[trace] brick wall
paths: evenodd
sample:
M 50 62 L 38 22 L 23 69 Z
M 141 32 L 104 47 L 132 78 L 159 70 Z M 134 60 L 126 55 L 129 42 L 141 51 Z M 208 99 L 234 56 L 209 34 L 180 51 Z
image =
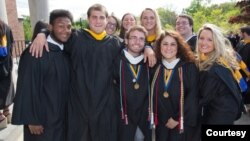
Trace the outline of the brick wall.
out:
M 21 21 L 18 21 L 17 9 L 16 4 L 16 0 L 5 0 L 6 4 L 7 15 L 8 19 L 8 23 L 12 30 L 14 37 L 15 40 L 24 40 L 24 35 L 23 26 Z
M 20 56 L 20 55 L 22 51 L 25 47 L 25 39 L 24 35 L 23 24 L 21 20 L 18 20 L 18 17 L 16 4 L 16 0 L 5 0 L 6 4 L 7 15 L 8 19 L 8 24 L 12 30 L 15 42 L 13 52 L 13 56 Z

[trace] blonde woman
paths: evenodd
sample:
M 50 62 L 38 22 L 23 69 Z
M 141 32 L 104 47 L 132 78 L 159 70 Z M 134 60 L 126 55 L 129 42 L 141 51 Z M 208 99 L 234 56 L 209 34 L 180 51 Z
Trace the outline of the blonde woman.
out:
M 239 66 L 236 60 L 236 57 L 233 50 L 231 44 L 228 44 L 228 40 L 224 36 L 221 31 L 218 27 L 212 24 L 206 24 L 199 30 L 198 34 L 197 45 L 196 50 L 198 54 L 198 64 L 200 72 L 200 104 L 202 108 L 202 116 L 201 120 L 202 124 L 231 124 L 240 117 L 242 105 L 242 101 L 240 89 L 241 88 L 240 82 L 241 76 L 239 72 Z
M 140 18 L 141 25 L 148 31 L 148 35 L 147 37 L 146 44 L 150 46 L 153 46 L 153 44 L 155 41 L 157 37 L 159 37 L 162 31 L 162 29 L 160 19 L 158 14 L 156 10 L 149 8 L 145 8 L 142 12 Z

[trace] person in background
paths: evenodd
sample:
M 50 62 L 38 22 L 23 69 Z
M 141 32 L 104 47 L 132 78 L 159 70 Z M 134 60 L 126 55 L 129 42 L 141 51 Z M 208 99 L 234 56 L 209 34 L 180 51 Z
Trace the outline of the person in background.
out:
M 107 19 L 108 21 L 107 25 L 105 29 L 108 35 L 116 35 L 120 28 L 120 22 L 118 18 L 113 14 L 110 15 L 110 17 L 109 15 Z
M 17 125 L 24 125 L 24 141 L 65 141 L 66 137 L 66 108 L 69 91 L 70 74 L 69 71 L 70 66 L 68 56 L 63 52 L 64 46 L 63 44 L 68 40 L 71 34 L 71 28 L 73 20 L 72 14 L 66 10 L 59 9 L 57 10 L 53 10 L 50 14 L 49 28 L 51 32 L 47 39 L 50 52 L 44 51 L 43 56 L 37 59 L 33 57 L 29 51 L 29 47 L 25 50 L 21 57 L 18 71 L 17 90 L 14 102 L 12 124 Z
M 33 35 L 32 33 L 31 41 L 26 41 L 26 47 L 28 47 L 39 33 L 42 29 L 44 29 L 48 28 L 48 23 L 45 22 L 41 20 L 37 21 L 33 30 Z
M 220 29 L 216 26 L 212 24 L 206 24 L 201 27 L 198 33 L 196 50 L 198 59 L 198 65 L 200 72 L 200 89 L 200 99 L 199 103 L 202 108 L 201 123 L 211 125 L 233 125 L 234 121 L 240 118 L 242 111 L 243 106 L 240 88 L 242 88 L 241 81 L 242 77 L 239 71 L 239 65 L 234 51 L 229 41 L 222 33 Z
M 194 53 L 195 50 L 197 37 L 194 33 L 194 28 L 193 30 L 194 23 L 192 17 L 188 15 L 184 14 L 180 14 L 177 18 L 176 21 L 176 25 L 175 27 L 177 32 L 184 38 L 191 48 L 191 49 Z
M 153 47 L 153 45 L 155 41 L 160 35 L 162 31 L 161 22 L 158 14 L 157 11 L 150 8 L 145 8 L 142 12 L 140 16 L 140 24 L 148 31 L 148 35 L 146 41 L 146 45 L 148 46 Z
M 12 115 L 9 109 L 9 106 L 12 104 L 15 92 L 12 77 L 12 70 L 13 66 L 12 57 L 12 49 L 14 41 L 13 37 L 12 32 L 9 26 L 0 19 L 0 129 L 5 128 L 7 127 L 7 123 L 10 123 L 11 121 L 11 117 Z
M 114 79 L 116 91 L 116 101 L 120 101 L 118 106 L 121 113 L 121 118 L 119 123 L 119 127 L 118 140 L 121 141 L 151 141 L 151 132 L 148 119 L 149 97 L 149 83 L 150 81 L 149 68 L 147 64 L 143 62 L 143 52 L 147 35 L 147 31 L 143 26 L 135 25 L 130 28 L 125 35 L 125 46 L 120 55 L 116 60 L 114 72 Z M 136 138 L 136 133 L 138 127 L 142 132 L 143 138 L 139 139 Z
M 123 15 L 121 22 L 121 27 L 119 37 L 122 39 L 126 38 L 125 37 L 126 30 L 127 32 L 129 28 L 137 24 L 136 17 L 131 13 L 127 13 Z
M 191 50 L 189 46 L 185 41 L 180 34 L 175 31 L 165 30 L 155 42 L 155 51 L 159 62 L 155 69 L 153 76 L 151 87 L 151 104 L 150 108 L 151 116 L 151 122 L 156 128 L 155 133 L 156 137 L 156 141 L 199 141 L 200 139 L 197 131 L 199 130 L 198 121 L 199 110 L 198 105 L 198 96 L 199 72 L 197 67 L 195 63 L 195 57 Z
M 231 31 L 230 31 L 227 36 L 227 37 L 231 44 L 234 49 L 235 49 L 237 44 L 237 40 L 235 34 Z
M 49 24 L 41 20 L 40 20 L 38 21 L 37 21 L 33 30 L 33 32 L 31 40 L 32 42 L 34 40 L 38 33 L 41 33 L 39 32 L 43 29 L 47 29 L 49 25 Z
M 250 26 L 245 26 L 240 28 L 240 35 L 242 40 L 238 44 L 236 48 L 236 50 L 239 54 L 240 55 L 242 60 L 246 65 L 246 69 L 248 69 L 249 71 L 250 65 Z M 247 83 L 249 88 L 248 89 L 244 94 L 243 92 L 243 96 L 244 104 L 245 104 L 247 109 L 245 110 L 249 113 L 247 114 L 250 114 L 250 80 L 249 82 L 250 73 L 248 76 L 247 73 L 243 73 L 246 80 L 248 80 L 248 82 Z

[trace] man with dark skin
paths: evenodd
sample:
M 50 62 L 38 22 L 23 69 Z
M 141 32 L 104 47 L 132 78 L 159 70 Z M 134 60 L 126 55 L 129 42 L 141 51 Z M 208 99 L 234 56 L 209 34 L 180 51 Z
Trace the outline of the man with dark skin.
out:
M 71 34 L 71 26 L 73 19 L 72 15 L 69 11 L 63 10 L 53 10 L 50 15 L 50 22 L 49 24 L 50 34 L 47 39 L 50 52 L 44 52 L 44 55 L 40 58 L 36 59 L 30 54 L 28 48 L 24 51 L 21 57 L 18 71 L 17 90 L 14 102 L 12 124 L 19 125 L 24 125 L 24 141 L 65 141 L 66 136 L 65 135 L 66 131 L 65 127 L 66 115 L 66 102 L 69 92 L 69 80 L 70 76 L 69 71 L 69 58 L 63 51 L 64 47 L 63 43 L 67 42 Z

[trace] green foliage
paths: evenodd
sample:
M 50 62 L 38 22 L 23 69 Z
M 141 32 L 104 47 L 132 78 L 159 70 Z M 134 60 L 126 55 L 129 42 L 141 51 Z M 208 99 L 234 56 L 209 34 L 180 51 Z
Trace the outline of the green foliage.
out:
M 30 41 L 32 37 L 32 29 L 31 25 L 30 16 L 23 16 L 23 24 L 25 39 L 25 41 Z
M 163 29 L 174 30 L 175 30 L 175 27 L 173 25 L 165 24 L 163 27 Z
M 228 2 L 220 4 L 215 4 L 211 5 L 211 0 L 193 0 L 188 8 L 184 9 L 183 12 L 193 17 L 194 21 L 194 31 L 197 32 L 201 26 L 205 23 L 212 23 L 224 29 L 225 33 L 230 31 L 237 32 L 242 25 L 243 24 L 232 24 L 228 23 L 229 18 L 235 15 L 239 15 L 240 13 L 240 9 L 234 6 L 236 5 L 235 0 L 231 0 L 231 2 Z M 174 9 L 173 11 L 170 7 L 167 7 L 163 8 L 158 8 L 157 11 L 160 17 L 161 23 L 163 28 L 167 29 L 171 29 L 174 30 L 175 28 L 175 23 L 177 14 L 176 13 Z M 26 40 L 30 40 L 32 35 L 32 31 L 30 21 L 30 17 L 28 16 L 22 16 L 24 17 L 23 26 L 24 26 L 25 38 Z M 81 19 L 80 17 L 80 19 L 73 23 L 73 28 L 79 29 L 82 28 L 86 28 L 88 27 L 88 23 L 86 19 Z
M 169 9 L 165 8 L 167 9 L 162 8 L 158 8 L 157 11 L 160 17 L 162 27 L 168 29 L 174 29 L 175 25 L 176 18 L 177 14 L 173 11 Z
M 87 28 L 88 24 L 87 20 L 81 19 L 80 17 L 80 19 L 73 23 L 73 28 L 77 29 L 86 28 Z
M 25 39 L 26 41 L 30 41 L 32 37 L 32 32 L 33 32 L 32 30 L 30 16 L 23 16 L 23 24 Z M 87 25 L 87 20 L 85 20 L 79 19 L 79 20 L 73 23 L 73 28 L 78 29 L 82 28 L 86 28 L 88 24 Z
M 193 0 L 191 5 L 186 9 L 185 8 L 184 12 L 193 17 L 194 21 L 194 31 L 197 32 L 200 27 L 204 24 L 207 23 L 211 23 L 216 25 L 224 29 L 226 31 L 224 32 L 232 31 L 236 32 L 238 31 L 241 24 L 237 24 L 233 25 L 228 22 L 229 18 L 232 16 L 238 14 L 236 13 L 240 13 L 240 11 L 239 9 L 235 7 L 235 2 L 228 2 L 220 4 L 215 4 L 211 5 L 209 0 Z
M 184 9 L 183 12 L 193 17 L 194 21 L 194 31 L 197 32 L 202 25 L 206 23 L 211 23 L 216 25 L 224 29 L 226 31 L 224 32 L 232 31 L 237 32 L 238 30 L 242 25 L 240 24 L 235 24 L 233 25 L 227 22 L 232 15 L 236 15 L 240 13 L 240 9 L 235 7 L 235 2 L 227 2 L 220 4 L 211 4 L 211 0 L 193 0 L 188 8 Z M 170 9 L 171 8 L 158 8 L 157 11 L 160 17 L 161 23 L 163 27 L 163 28 L 170 29 L 174 29 L 176 17 L 177 15 L 175 11 Z

